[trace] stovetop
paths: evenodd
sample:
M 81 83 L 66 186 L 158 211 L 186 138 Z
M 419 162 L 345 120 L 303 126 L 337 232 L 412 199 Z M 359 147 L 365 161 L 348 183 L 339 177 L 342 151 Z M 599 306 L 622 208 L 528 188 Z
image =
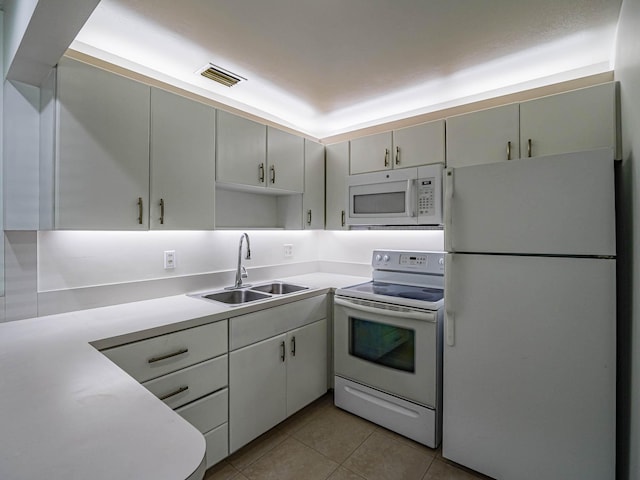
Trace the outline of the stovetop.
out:
M 363 293 L 393 297 L 398 298 L 404 298 L 429 302 L 438 302 L 444 298 L 444 291 L 437 288 L 389 283 L 376 281 L 372 281 L 345 288 L 349 291 Z
M 413 252 L 390 250 L 375 250 L 372 255 L 373 277 L 371 281 L 336 290 L 336 295 L 424 309 L 437 310 L 443 307 L 444 301 L 444 252 Z

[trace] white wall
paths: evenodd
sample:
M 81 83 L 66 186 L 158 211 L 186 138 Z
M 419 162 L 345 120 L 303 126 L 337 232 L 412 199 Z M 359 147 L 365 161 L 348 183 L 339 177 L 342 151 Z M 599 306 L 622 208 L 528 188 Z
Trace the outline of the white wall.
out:
M 83 232 L 43 231 L 38 233 L 38 291 L 43 292 L 185 276 L 232 270 L 236 268 L 238 244 L 242 230 L 229 231 L 173 232 Z M 443 246 L 443 231 L 351 231 L 347 232 L 311 231 L 250 230 L 252 260 L 242 261 L 250 271 L 255 268 L 314 262 L 306 269 L 317 269 L 315 262 L 344 263 L 354 273 L 360 272 L 359 265 L 368 270 L 373 248 L 385 248 L 419 250 L 441 250 Z M 174 270 L 163 270 L 163 254 L 164 250 L 176 250 L 177 265 Z M 294 244 L 294 257 L 284 258 L 283 244 Z
M 618 188 L 620 201 L 618 207 L 618 284 L 619 296 L 618 353 L 619 357 L 618 368 L 618 478 L 631 480 L 640 479 L 640 380 L 640 290 L 640 258 L 634 247 L 640 236 L 640 174 L 637 163 L 640 159 L 640 32 L 640 0 L 623 0 L 620 16 L 616 52 L 615 77 L 620 83 L 622 140 L 623 144 L 623 162 Z
M 234 231 L 112 232 L 43 231 L 38 233 L 38 290 L 42 292 L 56 290 L 185 276 L 236 269 L 239 239 L 243 231 Z M 252 259 L 242 261 L 248 269 L 277 265 L 319 261 L 317 235 L 311 231 L 249 231 Z M 177 259 L 176 268 L 172 270 L 164 270 L 162 253 L 166 250 L 175 250 Z M 283 244 L 294 244 L 294 257 L 284 258 Z

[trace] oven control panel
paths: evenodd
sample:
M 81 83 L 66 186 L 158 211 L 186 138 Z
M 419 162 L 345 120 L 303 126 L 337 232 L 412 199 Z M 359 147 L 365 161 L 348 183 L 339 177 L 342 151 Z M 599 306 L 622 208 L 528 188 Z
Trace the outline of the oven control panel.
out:
M 439 252 L 425 251 L 415 252 L 391 250 L 374 250 L 372 258 L 372 267 L 377 270 L 388 270 L 406 272 L 414 272 L 440 274 L 444 274 L 444 252 Z

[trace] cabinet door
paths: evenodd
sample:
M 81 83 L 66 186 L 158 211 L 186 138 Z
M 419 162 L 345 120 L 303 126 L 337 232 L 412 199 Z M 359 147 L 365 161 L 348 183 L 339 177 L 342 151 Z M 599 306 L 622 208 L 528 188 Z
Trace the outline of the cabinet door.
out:
M 302 193 L 304 190 L 304 138 L 270 127 L 267 128 L 267 149 L 268 179 L 267 184 L 269 188 L 284 190 L 291 192 Z
M 286 354 L 286 333 L 234 351 L 229 354 L 229 372 L 230 452 L 233 452 L 268 430 L 286 418 L 286 364 L 283 358 Z
M 454 167 L 499 162 L 519 158 L 519 104 L 511 104 L 503 106 L 456 116 L 446 119 L 446 148 L 447 166 Z
M 62 58 L 58 66 L 57 89 L 57 126 L 55 188 L 55 227 L 61 229 L 148 230 L 147 204 L 149 197 L 149 127 L 150 87 L 126 78 L 68 58 Z
M 305 140 L 305 181 L 303 199 L 303 213 L 304 217 L 303 222 L 304 229 L 324 229 L 325 209 L 325 149 L 323 145 L 307 140 Z
M 287 334 L 288 359 L 287 364 L 287 416 L 291 415 L 327 392 L 327 321 L 324 319 L 292 331 Z
M 609 147 L 615 149 L 617 145 L 616 112 L 616 83 L 608 83 L 520 103 L 520 127 L 521 157 L 538 156 L 563 153 Z
M 218 110 L 216 125 L 217 130 L 216 141 L 216 178 L 217 182 L 249 186 L 266 186 L 267 173 L 266 158 L 266 126 L 223 111 Z
M 326 219 L 325 228 L 328 230 L 343 230 L 347 229 L 346 222 L 347 194 L 347 181 L 349 173 L 349 142 L 338 143 L 326 146 L 326 207 L 325 211 Z
M 439 163 L 445 163 L 445 124 L 444 120 L 440 120 L 393 131 L 393 149 L 392 154 L 393 168 L 400 168 Z
M 368 136 L 351 141 L 350 174 L 355 174 L 392 169 L 392 132 L 384 132 L 384 133 Z
M 151 92 L 151 163 L 150 225 L 152 229 L 162 229 L 175 230 L 182 229 L 203 230 L 214 229 L 215 139 L 215 110 L 205 105 L 165 91 L 154 88 Z

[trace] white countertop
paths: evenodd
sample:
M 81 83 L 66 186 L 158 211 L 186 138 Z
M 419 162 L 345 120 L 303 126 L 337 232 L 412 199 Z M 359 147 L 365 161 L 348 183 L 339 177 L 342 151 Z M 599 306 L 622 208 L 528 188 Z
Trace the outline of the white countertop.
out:
M 196 471 L 204 458 L 205 444 L 203 435 L 93 347 L 102 348 L 219 320 L 323 293 L 328 290 L 366 281 L 367 278 L 325 273 L 315 273 L 282 279 L 312 288 L 302 292 L 238 307 L 231 307 L 182 295 L 0 324 L 0 478 L 9 480 L 45 478 L 54 480 L 87 479 L 124 479 L 185 480 Z

